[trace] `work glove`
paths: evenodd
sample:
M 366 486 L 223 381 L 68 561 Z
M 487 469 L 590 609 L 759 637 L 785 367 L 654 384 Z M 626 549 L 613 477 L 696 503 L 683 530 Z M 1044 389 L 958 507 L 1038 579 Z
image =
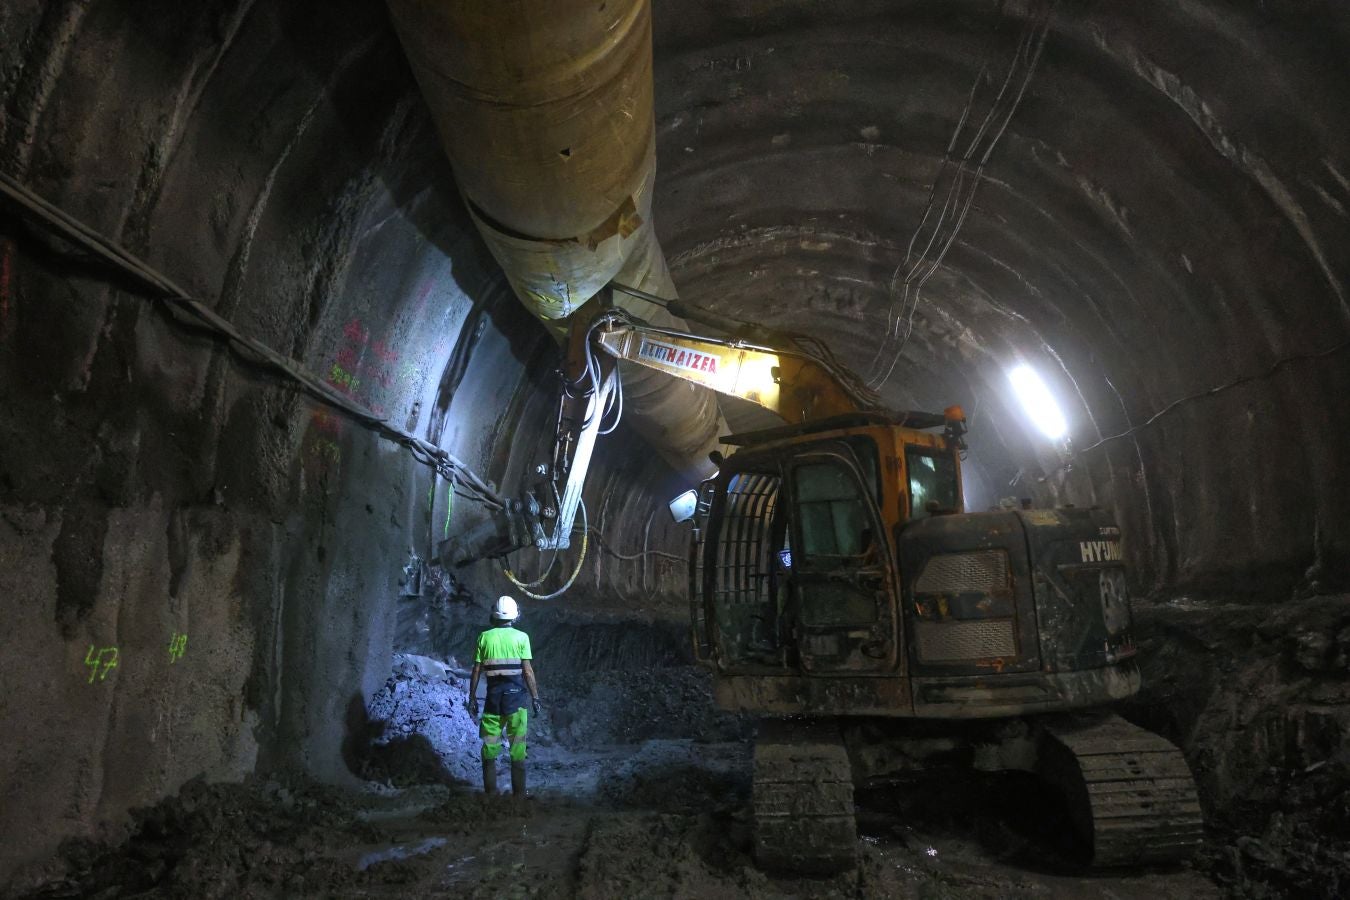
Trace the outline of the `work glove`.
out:
M 532 710 L 534 715 L 536 716 L 540 715 L 541 711 L 541 700 L 537 697 L 532 699 Z
M 475 720 L 479 719 L 479 705 L 477 697 L 469 697 L 466 701 L 466 707 L 471 718 Z

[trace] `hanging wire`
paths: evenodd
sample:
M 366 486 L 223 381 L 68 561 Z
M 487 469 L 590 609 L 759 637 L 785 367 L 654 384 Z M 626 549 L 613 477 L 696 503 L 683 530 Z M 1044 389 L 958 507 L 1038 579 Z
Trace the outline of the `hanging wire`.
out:
M 940 183 L 953 161 L 953 155 L 973 109 L 979 86 L 987 74 L 987 65 L 980 68 L 933 181 L 919 223 L 908 242 L 904 259 L 894 269 L 888 290 L 891 298 L 887 313 L 887 328 L 868 369 L 867 388 L 877 390 L 888 381 L 913 333 L 914 319 L 925 284 L 940 267 L 966 221 L 985 167 L 1019 107 L 1039 62 L 1058 0 L 1054 0 L 1040 17 L 1025 23 L 1004 80 L 983 119 L 960 158 L 942 206 L 917 260 L 913 250 L 931 217 Z M 1023 70 L 1020 84 L 1010 100 L 1004 102 L 1019 70 Z M 980 149 L 990 126 L 998 128 Z M 952 222 L 942 234 L 950 216 Z M 889 364 L 882 363 L 889 355 Z
M 656 557 L 669 559 L 681 563 L 688 564 L 688 559 L 677 554 L 655 550 L 640 550 L 633 553 L 624 553 L 608 545 L 603 539 L 601 532 L 592 526 L 590 533 L 594 535 L 598 546 L 612 557 L 622 561 L 633 561 L 649 557 Z
M 6 173 L 0 173 L 0 192 L 45 227 L 71 243 L 100 258 L 148 288 L 149 292 L 165 302 L 170 315 L 182 324 L 186 320 L 217 335 L 241 358 L 271 370 L 297 385 L 301 391 L 331 407 L 376 434 L 404 446 L 415 460 L 462 487 L 468 497 L 492 508 L 505 508 L 505 501 L 468 466 L 448 451 L 394 426 L 368 408 L 340 392 L 295 361 L 237 330 L 235 326 L 147 263 L 28 189 Z
M 1091 444 L 1078 449 L 1076 453 L 1081 454 L 1097 449 L 1105 444 L 1134 434 L 1184 405 L 1203 398 L 1217 395 L 1239 386 L 1271 377 L 1284 367 L 1292 363 L 1328 357 L 1350 349 L 1350 337 L 1321 350 L 1285 356 L 1277 360 L 1262 371 L 1238 377 L 1224 383 L 1179 398 L 1171 402 L 1145 420 L 1121 432 L 1104 437 Z

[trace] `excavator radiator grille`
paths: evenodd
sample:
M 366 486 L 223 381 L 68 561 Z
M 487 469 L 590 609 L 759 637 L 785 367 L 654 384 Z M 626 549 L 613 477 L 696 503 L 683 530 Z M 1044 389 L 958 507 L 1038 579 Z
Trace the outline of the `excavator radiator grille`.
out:
M 916 622 L 916 632 L 919 659 L 924 662 L 940 662 L 1016 656 L 1017 649 L 1012 619 L 978 620 L 931 622 Z
M 1007 588 L 1009 584 L 1009 564 L 1006 552 L 1002 550 L 987 550 L 983 551 L 934 555 L 926 564 L 914 587 L 915 593 L 940 593 L 987 592 Z

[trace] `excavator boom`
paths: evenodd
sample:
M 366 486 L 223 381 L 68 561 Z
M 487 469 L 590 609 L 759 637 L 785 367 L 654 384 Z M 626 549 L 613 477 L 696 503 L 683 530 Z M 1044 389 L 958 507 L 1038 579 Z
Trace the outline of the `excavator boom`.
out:
M 469 535 L 455 554 L 459 564 L 486 556 L 500 556 L 531 543 L 539 550 L 567 549 L 596 440 L 622 408 L 622 385 L 618 369 L 619 360 L 648 368 L 760 405 L 783 419 L 788 426 L 812 425 L 846 416 L 885 414 L 879 397 L 846 368 L 834 361 L 821 344 L 808 351 L 809 340 L 731 321 L 720 322 L 714 313 L 700 309 L 691 318 L 729 333 L 751 327 L 781 346 L 771 346 L 741 337 L 717 337 L 653 326 L 619 308 L 601 306 L 597 299 L 592 313 L 578 312 L 572 320 L 553 462 L 544 472 L 547 482 L 530 492 L 482 535 Z M 954 437 L 964 431 L 962 423 L 947 421 Z
M 847 382 L 848 375 L 838 371 L 830 364 L 800 351 L 762 346 L 741 340 L 722 339 L 653 327 L 611 310 L 594 334 L 594 345 L 616 358 L 629 361 L 709 388 L 724 395 L 741 398 L 765 407 L 791 425 L 845 414 L 879 409 L 877 398 Z

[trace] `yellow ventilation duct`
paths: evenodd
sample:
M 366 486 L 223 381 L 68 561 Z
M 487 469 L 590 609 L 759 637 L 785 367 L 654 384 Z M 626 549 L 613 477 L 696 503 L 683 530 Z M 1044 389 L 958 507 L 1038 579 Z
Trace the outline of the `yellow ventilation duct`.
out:
M 650 0 L 388 0 L 394 22 L 476 225 L 523 303 L 554 329 L 612 279 L 670 299 L 675 293 L 652 224 L 651 207 L 655 168 Z M 715 447 L 721 420 L 712 393 L 648 370 L 624 368 L 625 406 L 630 423 L 690 480 L 708 471 L 707 452 Z M 620 300 L 633 313 L 656 324 L 683 325 L 660 308 L 639 300 Z

